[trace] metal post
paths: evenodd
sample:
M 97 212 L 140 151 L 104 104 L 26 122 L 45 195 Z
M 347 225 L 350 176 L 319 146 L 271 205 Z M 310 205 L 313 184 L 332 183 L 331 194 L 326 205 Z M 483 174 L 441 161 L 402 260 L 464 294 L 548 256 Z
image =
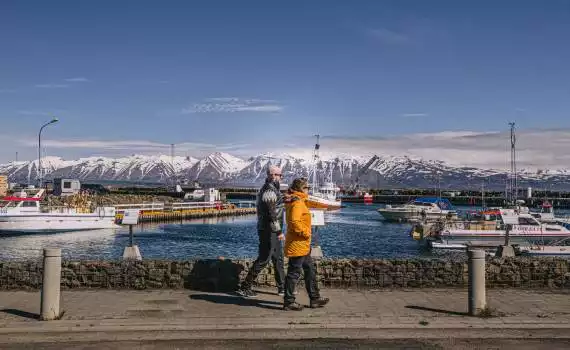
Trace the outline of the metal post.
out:
M 44 248 L 43 269 L 43 278 L 41 294 L 41 307 L 40 320 L 53 320 L 61 316 L 60 309 L 60 294 L 61 272 L 61 249 L 57 248 Z
M 128 246 L 133 247 L 134 243 L 134 242 L 133 225 L 129 225 L 129 229 L 130 245 Z
M 484 250 L 478 250 L 468 250 L 468 313 L 472 316 L 477 316 L 480 312 L 482 310 L 486 308 L 486 296 L 485 273 L 485 254 Z
M 512 225 L 510 224 L 506 224 L 505 227 L 505 246 L 510 246 L 510 232 L 512 228 Z

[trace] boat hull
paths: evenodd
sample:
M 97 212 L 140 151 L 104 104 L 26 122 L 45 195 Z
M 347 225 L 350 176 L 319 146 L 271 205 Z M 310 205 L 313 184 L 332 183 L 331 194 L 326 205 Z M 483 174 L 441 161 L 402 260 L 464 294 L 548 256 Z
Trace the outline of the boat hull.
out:
M 310 195 L 307 201 L 307 206 L 311 209 L 318 209 L 325 210 L 329 211 L 338 210 L 341 208 L 341 203 L 343 202 L 336 200 L 331 200 L 323 198 L 316 197 Z
M 115 224 L 115 215 L 110 215 L 106 212 L 103 216 L 96 213 L 84 214 L 75 214 L 71 215 L 67 214 L 49 213 L 39 213 L 34 215 L 0 215 L 0 232 L 11 233 L 46 233 L 106 229 L 115 229 L 121 227 Z
M 496 230 L 484 232 L 478 232 L 474 233 L 466 230 L 465 231 L 443 232 L 440 235 L 438 241 L 445 244 L 449 244 L 453 245 L 460 244 L 469 246 L 494 247 L 505 244 L 505 232 L 500 230 Z M 528 231 L 524 232 L 510 232 L 509 239 L 510 244 L 526 245 L 539 243 L 546 244 L 554 243 L 570 236 L 570 232 L 550 231 Z

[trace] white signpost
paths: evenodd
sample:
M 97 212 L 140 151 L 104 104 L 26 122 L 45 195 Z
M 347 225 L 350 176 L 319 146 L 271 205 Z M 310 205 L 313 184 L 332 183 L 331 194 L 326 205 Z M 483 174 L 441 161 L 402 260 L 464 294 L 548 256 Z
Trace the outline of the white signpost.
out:
M 123 255 L 123 260 L 135 260 L 142 261 L 142 256 L 139 249 L 137 245 L 134 245 L 133 225 L 137 225 L 140 214 L 140 211 L 137 209 L 126 209 L 123 214 L 123 218 L 121 222 L 122 225 L 129 225 L 129 230 L 130 242 L 129 246 L 125 247 Z
M 318 210 L 314 209 L 310 210 L 311 214 L 311 223 L 313 227 L 313 245 L 311 249 L 311 257 L 315 260 L 319 260 L 323 258 L 323 253 L 319 243 L 318 228 L 325 225 L 324 210 Z

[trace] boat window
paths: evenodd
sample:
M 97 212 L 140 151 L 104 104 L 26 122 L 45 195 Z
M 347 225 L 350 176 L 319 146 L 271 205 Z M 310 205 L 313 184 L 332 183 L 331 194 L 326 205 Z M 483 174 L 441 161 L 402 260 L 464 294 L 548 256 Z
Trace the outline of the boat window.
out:
M 22 207 L 37 207 L 36 202 L 34 201 L 24 201 Z
M 523 217 L 519 217 L 518 220 L 519 225 L 530 225 L 537 226 L 540 224 L 534 220 L 530 218 Z

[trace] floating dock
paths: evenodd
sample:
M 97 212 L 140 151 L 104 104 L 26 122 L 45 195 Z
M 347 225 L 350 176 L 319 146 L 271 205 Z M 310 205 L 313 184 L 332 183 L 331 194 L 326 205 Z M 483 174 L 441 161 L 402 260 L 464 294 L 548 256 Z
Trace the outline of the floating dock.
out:
M 152 202 L 154 203 L 128 204 L 116 205 L 116 222 L 121 223 L 125 210 L 139 209 L 139 222 L 165 222 L 204 218 L 217 217 L 236 216 L 251 215 L 256 213 L 256 208 L 248 203 L 246 207 L 240 203 L 234 204 L 218 202 L 184 202 L 172 203 Z

